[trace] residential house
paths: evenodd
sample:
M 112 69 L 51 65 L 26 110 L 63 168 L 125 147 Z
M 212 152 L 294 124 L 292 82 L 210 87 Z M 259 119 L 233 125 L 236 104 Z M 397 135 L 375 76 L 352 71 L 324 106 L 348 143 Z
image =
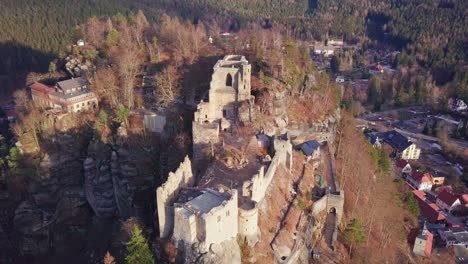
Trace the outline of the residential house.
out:
M 402 159 L 409 160 L 415 160 L 419 159 L 420 153 L 421 150 L 411 141 L 406 137 L 394 130 L 380 134 L 382 135 L 383 141 L 392 147 L 393 151 L 393 155 Z
M 81 47 L 85 46 L 85 43 L 83 39 L 79 39 L 77 42 L 77 46 Z
M 468 105 L 462 100 L 458 98 L 450 98 L 448 101 L 448 105 L 449 109 L 456 112 L 460 112 L 464 111 L 468 109 Z
M 439 229 L 438 232 L 442 241 L 443 241 L 446 246 L 446 247 L 459 245 L 461 246 L 468 247 L 468 230 L 465 228 L 442 228 L 444 229 Z
M 313 141 L 308 141 L 302 144 L 301 147 L 302 152 L 306 155 L 307 159 L 307 160 L 320 158 L 319 157 L 320 153 L 320 144 L 318 141 L 312 140 Z
M 426 193 L 423 191 L 418 190 L 414 190 L 413 193 L 415 196 L 418 202 L 420 210 L 420 215 L 428 222 L 434 224 L 440 224 L 445 222 L 445 216 L 440 213 L 440 209 L 436 204 L 429 202 L 426 198 Z
M 432 182 L 428 175 L 419 171 L 413 171 L 407 178 L 408 181 L 415 189 L 424 191 L 428 191 L 432 189 Z
M 433 185 L 437 185 L 440 186 L 444 184 L 445 180 L 445 176 L 440 173 L 436 171 L 434 173 L 430 174 L 429 173 Z
M 344 41 L 341 39 L 329 39 L 327 43 L 328 45 L 337 46 L 342 46 L 344 45 Z
M 379 137 L 379 133 L 374 132 L 370 132 L 365 134 L 366 137 L 369 141 L 373 147 L 380 148 L 383 142 L 381 137 Z
M 49 93 L 55 91 L 54 88 L 48 86 L 41 83 L 35 82 L 37 83 L 34 83 L 30 86 L 32 99 L 34 101 L 35 105 L 45 107 L 53 107 L 53 103 L 51 101 L 49 97 Z
M 33 101 L 45 107 L 59 108 L 66 112 L 79 112 L 85 110 L 93 109 L 97 108 L 98 102 L 97 98 L 94 93 L 89 91 L 88 86 L 88 81 L 81 77 L 58 82 L 55 87 L 50 87 L 39 83 L 35 83 L 30 86 Z
M 337 76 L 335 80 L 336 83 L 344 83 L 345 81 L 345 77 L 343 76 Z
M 461 194 L 459 198 L 461 202 L 464 207 L 468 207 L 468 194 L 463 194 L 462 196 Z
M 461 202 L 459 198 L 450 192 L 444 191 L 437 196 L 436 203 L 440 208 L 448 212 L 451 212 L 455 210 L 459 207 L 461 206 Z
M 412 171 L 411 165 L 410 165 L 408 161 L 403 159 L 398 159 L 395 164 L 399 172 L 403 175 L 409 175 Z
M 333 55 L 334 53 L 334 47 L 332 46 L 325 46 L 319 45 L 314 47 L 314 54 L 317 55 L 323 55 L 324 57 L 328 57 Z
M 376 64 L 378 65 L 372 66 L 369 68 L 369 73 L 372 74 L 376 74 L 383 73 L 384 71 L 383 65 L 382 67 L 380 64 Z
M 425 223 L 424 226 L 420 233 L 416 236 L 415 242 L 413 248 L 413 253 L 420 256 L 430 257 L 431 256 L 433 240 L 433 235 L 427 228 Z
M 453 192 L 453 189 L 451 185 L 442 185 L 444 186 L 439 186 L 434 189 L 434 191 L 438 194 L 442 193 L 443 191 L 452 192 Z

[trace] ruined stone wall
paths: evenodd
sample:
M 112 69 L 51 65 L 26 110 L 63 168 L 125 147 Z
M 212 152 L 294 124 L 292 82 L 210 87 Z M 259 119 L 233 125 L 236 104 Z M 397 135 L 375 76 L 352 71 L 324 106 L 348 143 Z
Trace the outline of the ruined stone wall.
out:
M 276 172 L 277 168 L 281 165 L 285 167 L 290 172 L 292 168 L 292 145 L 288 139 L 283 139 L 275 138 L 274 143 L 275 154 L 272 159 L 265 174 L 263 174 L 265 168 L 261 167 L 259 171 L 252 179 L 252 200 L 258 203 L 262 201 L 269 186 Z
M 197 236 L 197 220 L 195 215 L 193 214 L 188 215 L 184 214 L 185 208 L 175 208 L 174 215 L 174 226 L 173 237 L 175 241 L 183 240 L 188 243 L 195 243 Z
M 174 172 L 169 173 L 168 179 L 162 186 L 158 187 L 156 193 L 158 216 L 159 223 L 160 237 L 166 237 L 170 236 L 173 230 L 174 222 L 174 213 L 173 204 L 179 192 L 182 188 L 188 187 L 192 187 L 195 181 L 191 166 L 191 162 L 189 158 L 185 157 L 184 161 L 180 165 L 178 169 Z
M 210 210 L 208 213 L 201 215 L 201 223 L 205 230 L 204 238 L 204 242 L 207 247 L 212 244 L 216 244 L 237 237 L 238 231 L 238 199 L 237 192 L 234 188 L 231 192 L 231 196 L 229 200 L 224 201 L 221 205 Z
M 219 123 L 213 122 L 215 123 L 201 123 L 194 121 L 192 124 L 193 149 L 193 157 L 195 161 L 202 159 L 204 156 L 204 151 L 209 151 L 210 145 L 215 144 L 219 142 Z

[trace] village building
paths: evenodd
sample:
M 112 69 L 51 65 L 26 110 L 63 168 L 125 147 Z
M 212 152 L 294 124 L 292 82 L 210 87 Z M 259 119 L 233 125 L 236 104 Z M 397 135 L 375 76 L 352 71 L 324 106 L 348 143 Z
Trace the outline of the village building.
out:
M 441 239 L 444 243 L 446 247 L 455 246 L 461 246 L 468 247 L 468 230 L 465 228 L 444 228 L 438 230 Z
M 306 142 L 301 145 L 301 149 L 304 154 L 307 158 L 307 160 L 315 159 L 319 158 L 320 154 L 320 144 L 319 142 L 315 140 L 311 140 Z
M 428 191 L 432 189 L 432 182 L 430 178 L 428 173 L 423 173 L 419 171 L 413 171 L 407 178 L 408 181 L 415 189 L 424 191 Z
M 384 142 L 392 147 L 393 150 L 392 155 L 399 158 L 407 160 L 415 160 L 419 159 L 420 154 L 421 150 L 411 141 L 406 137 L 394 130 L 380 134 Z
M 329 57 L 333 55 L 334 55 L 335 48 L 334 47 L 330 45 L 326 46 L 320 45 L 316 45 L 313 50 L 315 55 L 321 55 L 325 57 Z
M 35 83 L 30 86 L 33 101 L 39 105 L 48 108 L 58 108 L 66 112 L 78 112 L 87 110 L 96 109 L 98 105 L 98 100 L 94 93 L 89 91 L 89 85 L 87 80 L 81 77 L 58 82 L 55 87 L 50 87 L 40 83 Z
M 399 172 L 403 175 L 407 175 L 411 174 L 412 170 L 410 163 L 406 160 L 402 159 L 400 159 L 396 161 L 395 165 Z
M 344 45 L 344 41 L 341 39 L 329 39 L 327 43 L 328 45 L 337 46 L 342 46 Z
M 78 41 L 77 39 L 77 46 L 81 47 L 85 46 L 85 41 L 83 39 L 79 39 Z
M 462 100 L 458 98 L 450 98 L 448 101 L 448 108 L 453 111 L 456 112 L 462 112 L 467 110 L 468 109 L 468 105 Z
M 414 190 L 413 193 L 415 196 L 418 202 L 420 211 L 420 215 L 428 222 L 434 224 L 438 224 L 445 223 L 445 216 L 440 213 L 440 208 L 435 204 L 431 202 L 426 199 L 426 193 L 423 191 L 418 190 Z
M 376 148 L 380 148 L 382 146 L 383 140 L 381 136 L 379 134 L 381 133 L 373 132 L 368 132 L 370 133 L 366 133 L 365 135 L 371 145 Z
M 462 205 L 460 199 L 455 195 L 449 192 L 445 191 L 443 191 L 437 196 L 436 203 L 440 208 L 447 212 L 451 213 L 451 212 L 456 210 L 457 209 Z
M 413 248 L 413 253 L 420 256 L 430 257 L 431 256 L 433 240 L 433 235 L 427 228 L 426 224 L 424 224 L 423 228 L 420 233 L 416 236 L 415 242 Z
M 445 176 L 443 175 L 439 172 L 436 171 L 431 174 L 430 172 L 429 174 L 430 178 L 433 184 L 433 185 L 437 185 L 440 186 L 444 184 L 445 180 Z
M 384 73 L 384 67 L 379 64 L 369 67 L 369 73 L 372 74 L 379 74 Z
M 345 81 L 345 77 L 343 76 L 337 76 L 335 80 L 336 83 L 344 83 Z

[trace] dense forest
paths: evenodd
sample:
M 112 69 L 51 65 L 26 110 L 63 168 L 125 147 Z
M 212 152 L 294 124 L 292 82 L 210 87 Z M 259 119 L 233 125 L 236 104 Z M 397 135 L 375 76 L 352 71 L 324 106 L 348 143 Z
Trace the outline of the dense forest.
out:
M 442 85 L 455 79 L 465 85 L 466 38 L 468 22 L 464 14 L 468 7 L 468 2 L 461 0 L 395 0 L 389 1 L 367 0 L 289 0 L 260 0 L 256 1 L 242 0 L 231 1 L 225 0 L 159 0 L 155 1 L 145 0 L 130 1 L 124 0 L 87 0 L 70 2 L 63 0 L 47 0 L 43 1 L 23 0 L 1 0 L 2 4 L 0 11 L 0 54 L 2 58 L 0 65 L 0 74 L 26 70 L 45 71 L 50 60 L 61 52 L 74 36 L 75 26 L 93 15 L 114 15 L 119 12 L 130 14 L 139 9 L 143 10 L 150 21 L 157 21 L 163 13 L 181 17 L 196 24 L 199 20 L 216 22 L 223 31 L 235 31 L 242 28 L 260 25 L 265 28 L 275 27 L 296 38 L 307 40 L 323 40 L 329 37 L 341 37 L 350 42 L 376 41 L 388 44 L 404 51 L 400 57 L 400 64 L 417 64 L 431 72 L 437 84 Z

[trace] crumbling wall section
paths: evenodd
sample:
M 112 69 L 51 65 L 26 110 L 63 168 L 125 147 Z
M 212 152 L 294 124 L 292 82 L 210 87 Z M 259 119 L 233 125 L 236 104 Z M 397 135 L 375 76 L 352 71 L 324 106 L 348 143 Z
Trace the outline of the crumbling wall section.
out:
M 274 143 L 275 154 L 272 159 L 265 174 L 263 174 L 264 170 L 264 167 L 261 167 L 259 171 L 252 179 L 252 200 L 258 203 L 262 201 L 271 182 L 272 181 L 277 169 L 280 165 L 284 166 L 290 173 L 292 169 L 292 145 L 288 138 L 283 139 L 279 138 L 275 138 Z
M 219 142 L 219 122 L 207 123 L 201 123 L 194 121 L 192 124 L 193 149 L 193 157 L 195 161 L 202 159 L 205 155 L 204 151 L 208 151 L 211 146 Z
M 192 167 L 190 159 L 186 156 L 184 160 L 180 165 L 178 169 L 174 172 L 169 173 L 167 180 L 163 185 L 157 188 L 156 195 L 158 215 L 160 235 L 160 237 L 167 237 L 171 235 L 174 225 L 174 211 L 173 204 L 179 192 L 182 188 L 191 187 L 193 186 L 195 181 L 194 176 L 192 172 Z

